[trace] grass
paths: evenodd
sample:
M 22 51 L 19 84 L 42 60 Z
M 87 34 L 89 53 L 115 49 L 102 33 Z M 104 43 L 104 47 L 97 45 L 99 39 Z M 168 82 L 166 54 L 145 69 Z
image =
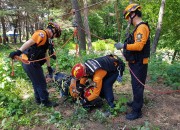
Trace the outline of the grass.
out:
M 105 104 L 101 110 L 97 109 L 95 112 L 91 113 L 84 109 L 75 105 L 72 105 L 71 101 L 66 102 L 66 107 L 68 108 L 62 110 L 70 109 L 73 114 L 68 117 L 65 116 L 63 111 L 61 111 L 61 105 L 59 109 L 50 108 L 46 108 L 40 105 L 36 105 L 34 102 L 32 86 L 30 82 L 22 68 L 20 62 L 15 62 L 14 66 L 15 72 L 15 76 L 13 77 L 10 76 L 11 70 L 11 65 L 10 63 L 11 59 L 7 58 L 9 53 L 13 50 L 5 46 L 0 45 L 1 52 L 0 59 L 0 118 L 1 122 L 0 129 L 18 129 L 20 126 L 25 128 L 30 129 L 37 126 L 41 126 L 45 125 L 48 129 L 52 125 L 59 129 L 67 130 L 70 129 L 76 129 L 85 128 L 85 122 L 91 121 L 95 121 L 98 123 L 103 124 L 107 123 L 108 118 L 104 117 L 102 112 L 108 108 Z M 149 82 L 152 84 L 157 82 L 158 77 L 162 77 L 165 84 L 170 86 L 175 89 L 178 89 L 179 77 L 177 72 L 179 72 L 179 63 L 174 64 L 170 64 L 156 57 L 152 57 L 149 66 L 149 75 L 151 78 Z M 58 70 L 63 72 L 70 73 L 70 68 L 76 63 L 81 60 L 72 55 L 68 55 L 68 51 L 64 49 L 64 50 L 58 53 L 57 56 L 58 58 L 57 63 L 59 66 Z M 117 116 L 122 113 L 126 111 L 124 104 L 127 100 L 127 97 L 123 97 L 123 94 L 119 100 L 116 101 L 117 106 L 113 111 L 112 109 L 113 116 Z M 129 73 L 127 67 L 126 68 L 123 79 L 122 86 L 130 82 Z M 143 126 L 138 126 L 133 129 L 139 129 L 141 130 L 146 128 L 150 128 L 154 125 L 146 122 Z M 92 54 L 88 55 L 84 55 L 83 60 L 90 58 L 100 56 L 97 54 Z M 102 44 L 106 44 L 101 41 L 97 41 L 101 43 L 96 43 L 96 49 L 101 48 Z M 57 90 L 51 97 L 54 101 L 59 94 Z M 54 60 L 54 66 L 57 64 Z M 173 82 L 174 86 L 171 86 Z M 147 104 L 149 104 L 147 100 Z M 115 84 L 119 85 L 118 83 Z M 46 67 L 43 68 L 46 69 Z

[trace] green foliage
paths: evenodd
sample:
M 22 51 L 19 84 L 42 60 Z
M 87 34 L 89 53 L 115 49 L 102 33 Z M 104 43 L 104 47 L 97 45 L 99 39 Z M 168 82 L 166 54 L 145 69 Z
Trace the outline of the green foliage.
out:
M 59 52 L 57 51 L 56 51 L 58 59 L 56 63 L 57 63 L 58 67 L 58 71 L 66 72 L 70 72 L 70 71 L 73 66 L 77 61 L 76 57 L 74 56 L 76 55 L 69 55 L 69 50 L 67 49 L 63 49 L 62 51 L 62 48 Z
M 50 116 L 47 122 L 52 123 L 52 124 L 57 122 L 63 118 L 60 112 L 58 111 L 54 111 L 54 113 L 52 113 L 48 116 Z
M 93 47 L 93 50 L 98 51 L 106 51 L 104 50 L 113 51 L 114 49 L 114 43 L 116 42 L 111 39 L 106 39 L 108 40 L 97 40 L 97 41 L 92 43 Z
M 78 121 L 86 119 L 88 117 L 88 113 L 86 109 L 82 107 L 77 107 L 75 108 L 75 112 L 73 118 L 73 119 L 80 120 Z
M 133 127 L 132 130 L 160 130 L 160 128 L 155 126 L 153 126 L 147 121 L 145 121 L 144 125 L 140 126 Z
M 174 90 L 175 88 L 176 90 L 180 89 L 180 77 L 179 79 L 180 75 L 180 64 L 178 63 L 174 63 L 176 64 L 173 64 L 169 66 L 168 65 L 167 72 L 167 78 L 168 76 L 167 81 L 165 81 L 166 84 L 172 86 Z
M 158 82 L 160 82 L 166 85 L 167 86 L 169 86 L 173 88 L 174 89 L 179 89 L 180 83 L 179 85 L 180 81 L 179 78 L 180 66 L 179 68 L 180 64 L 178 63 L 170 64 L 166 61 L 163 53 L 161 53 L 159 54 L 151 57 L 149 65 L 149 70 L 148 72 L 151 79 L 152 84 L 153 83 Z
M 160 47 L 163 48 L 167 47 L 174 50 L 178 50 L 178 51 L 180 50 L 180 46 L 179 33 L 176 32 L 180 32 L 180 25 L 178 21 L 179 21 L 180 14 L 178 12 L 179 7 L 180 3 L 180 1 L 178 0 L 167 0 L 166 3 L 168 6 L 165 7 L 165 11 L 163 19 L 162 30 L 162 37 L 160 41 Z M 170 22 L 173 21 L 175 22 Z
M 103 123 L 107 121 L 107 118 L 105 117 L 103 112 L 99 110 L 96 110 L 94 114 L 93 112 L 92 119 L 101 123 Z
M 98 13 L 94 12 L 90 14 L 88 18 L 89 22 L 89 25 L 90 29 L 93 33 L 94 34 L 98 35 L 99 37 L 104 31 L 104 23 L 103 19 Z
M 114 116 L 116 116 L 120 113 L 123 113 L 127 111 L 126 102 L 128 101 L 126 97 L 122 96 L 119 96 L 121 97 L 117 100 L 119 101 L 115 101 L 116 106 L 112 109 L 111 108 L 111 112 L 112 112 Z

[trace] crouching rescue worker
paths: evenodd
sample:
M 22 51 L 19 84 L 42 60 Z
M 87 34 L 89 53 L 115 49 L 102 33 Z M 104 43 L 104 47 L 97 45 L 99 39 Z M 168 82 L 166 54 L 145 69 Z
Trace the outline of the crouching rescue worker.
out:
M 130 4 L 125 9 L 123 14 L 125 19 L 132 25 L 133 25 L 135 29 L 134 29 L 133 33 L 128 36 L 125 41 L 124 44 L 120 43 L 115 44 L 116 49 L 122 49 L 123 47 L 123 53 L 125 57 L 132 72 L 130 72 L 131 76 L 131 80 L 133 93 L 133 101 L 127 103 L 128 106 L 132 107 L 132 112 L 126 115 L 126 119 L 131 120 L 133 120 L 142 117 L 142 113 L 141 110 L 143 106 L 143 100 L 144 86 L 141 84 L 145 84 L 147 74 L 148 64 L 148 59 L 150 55 L 150 31 L 148 23 L 142 21 L 142 17 L 141 9 L 140 5 L 136 4 Z M 140 80 L 138 82 L 137 78 L 138 79 Z
M 76 78 L 76 80 L 80 80 L 78 84 L 76 84 L 80 90 L 76 89 L 81 92 L 81 91 L 84 87 L 87 80 L 90 79 L 94 82 L 95 86 L 92 91 L 91 95 L 90 95 L 86 97 L 82 97 L 82 98 L 80 101 L 83 106 L 89 103 L 90 102 L 94 101 L 100 97 L 103 98 L 105 98 L 110 107 L 113 108 L 115 107 L 114 101 L 113 86 L 113 85 L 116 80 L 119 74 L 119 76 L 122 76 L 123 74 L 124 68 L 125 66 L 123 62 L 120 58 L 115 55 L 106 55 L 108 56 L 98 57 L 100 58 L 91 59 L 87 60 L 84 64 L 80 63 L 76 64 L 72 69 L 72 76 Z
M 22 59 L 30 61 L 35 61 L 36 59 L 36 62 L 30 62 L 30 64 L 28 64 L 22 63 L 23 68 L 27 74 L 31 81 L 33 86 L 34 92 L 35 100 L 37 104 L 42 104 L 47 107 L 54 107 L 58 105 L 58 104 L 49 100 L 49 94 L 47 90 L 47 86 L 43 71 L 42 66 L 45 62 L 47 64 L 47 68 L 50 75 L 52 75 L 53 71 L 53 70 L 50 65 L 50 58 L 44 58 L 49 55 L 48 53 L 49 47 L 52 48 L 52 47 L 49 42 L 49 40 L 55 38 L 59 38 L 61 34 L 61 30 L 59 25 L 55 23 L 51 22 L 50 22 L 45 30 L 37 30 L 28 41 L 27 41 L 16 51 L 10 53 L 9 58 L 10 56 L 13 60 L 15 57 L 15 56 L 19 56 L 22 55 Z

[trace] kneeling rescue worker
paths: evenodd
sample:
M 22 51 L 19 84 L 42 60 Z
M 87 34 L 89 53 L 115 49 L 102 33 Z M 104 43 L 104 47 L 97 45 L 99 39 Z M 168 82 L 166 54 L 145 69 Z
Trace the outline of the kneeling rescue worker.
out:
M 36 62 L 30 62 L 30 64 L 26 64 L 22 63 L 23 68 L 27 74 L 31 81 L 33 86 L 34 92 L 35 100 L 37 104 L 42 104 L 47 107 L 54 107 L 58 105 L 58 104 L 49 100 L 49 94 L 47 90 L 47 86 L 45 78 L 42 67 L 42 66 L 46 61 L 48 71 L 51 76 L 53 72 L 53 70 L 50 65 L 50 58 L 44 58 L 49 55 L 48 54 L 49 47 L 51 47 L 50 42 L 49 44 L 49 39 L 58 38 L 59 38 L 61 34 L 61 30 L 59 25 L 56 23 L 51 22 L 49 23 L 48 24 L 47 29 L 43 30 L 37 30 L 28 41 L 27 41 L 16 51 L 10 53 L 9 58 L 10 56 L 13 60 L 15 57 L 16 56 L 20 56 L 22 53 L 22 59 L 28 60 L 31 61 L 42 59 L 44 59 Z
M 115 55 L 108 55 L 101 57 L 87 60 L 84 64 L 80 63 L 76 64 L 72 69 L 72 76 L 76 78 L 78 80 L 80 80 L 80 84 L 82 88 L 88 79 L 91 79 L 95 84 L 95 86 L 91 95 L 87 97 L 82 98 L 80 101 L 83 106 L 87 104 L 88 104 L 88 102 L 92 101 L 100 97 L 103 98 L 105 98 L 111 108 L 114 108 L 115 106 L 114 102 L 113 85 L 116 80 L 119 74 L 121 77 L 123 74 L 124 69 L 125 65 L 121 59 Z

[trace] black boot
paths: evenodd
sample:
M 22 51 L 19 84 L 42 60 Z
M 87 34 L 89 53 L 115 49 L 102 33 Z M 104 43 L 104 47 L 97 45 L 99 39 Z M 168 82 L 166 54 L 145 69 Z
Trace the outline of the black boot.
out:
M 133 103 L 133 101 L 130 101 L 126 103 L 128 105 L 126 106 L 132 107 Z
M 45 100 L 40 102 L 42 103 L 42 104 L 47 107 L 55 107 L 59 105 L 58 103 L 49 101 L 48 99 L 47 101 Z
M 41 100 L 39 99 L 35 99 L 35 103 L 38 105 L 42 104 L 41 103 Z
M 126 115 L 126 119 L 129 120 L 134 120 L 142 117 L 142 112 L 138 112 L 132 111 L 132 112 Z

